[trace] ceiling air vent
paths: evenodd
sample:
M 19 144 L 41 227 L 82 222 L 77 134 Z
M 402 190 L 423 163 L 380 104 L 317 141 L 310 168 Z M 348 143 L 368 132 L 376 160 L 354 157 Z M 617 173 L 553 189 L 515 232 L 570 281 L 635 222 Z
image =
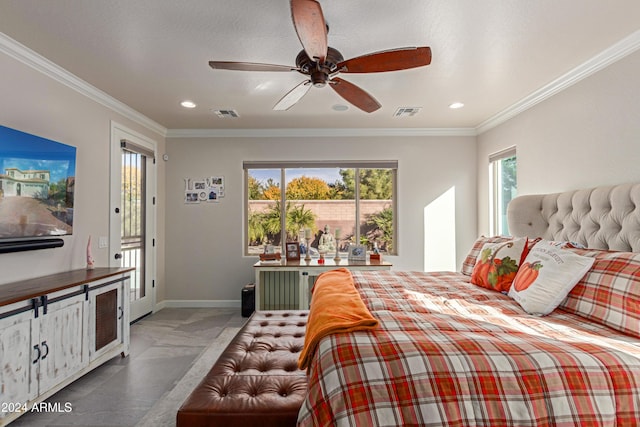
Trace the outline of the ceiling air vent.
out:
M 395 111 L 394 116 L 395 117 L 410 117 L 414 116 L 420 112 L 422 108 L 420 107 L 400 107 Z
M 224 110 L 213 110 L 213 111 L 218 117 L 223 118 L 238 118 L 239 114 L 234 110 L 230 109 L 226 109 Z

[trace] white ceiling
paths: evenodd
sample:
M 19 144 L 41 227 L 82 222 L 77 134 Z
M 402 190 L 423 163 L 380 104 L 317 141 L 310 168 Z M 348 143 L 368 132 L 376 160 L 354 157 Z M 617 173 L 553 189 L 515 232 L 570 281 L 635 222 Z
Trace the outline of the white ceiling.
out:
M 403 128 L 476 128 L 525 101 L 534 99 L 537 92 L 597 57 L 601 63 L 604 54 L 632 37 L 635 51 L 640 27 L 640 0 L 320 0 L 329 28 L 329 44 L 348 58 L 376 51 L 409 46 L 430 46 L 434 55 L 430 67 L 376 74 L 344 74 L 340 75 L 373 95 L 384 107 L 369 115 L 353 107 L 341 112 L 331 109 L 336 104 L 349 105 L 329 88 L 313 89 L 289 111 L 271 111 L 275 102 L 306 77 L 296 72 L 287 73 L 211 70 L 208 60 L 260 62 L 293 66 L 301 45 L 293 28 L 288 0 L 0 0 L 0 29 L 3 33 L 168 129 Z M 419 115 L 394 119 L 393 114 L 398 107 L 423 107 Z M 219 119 L 211 109 L 234 109 L 241 115 L 238 119 Z M 179 105 L 187 98 L 198 105 L 190 111 Z M 455 101 L 465 102 L 465 107 L 454 111 L 447 106 Z

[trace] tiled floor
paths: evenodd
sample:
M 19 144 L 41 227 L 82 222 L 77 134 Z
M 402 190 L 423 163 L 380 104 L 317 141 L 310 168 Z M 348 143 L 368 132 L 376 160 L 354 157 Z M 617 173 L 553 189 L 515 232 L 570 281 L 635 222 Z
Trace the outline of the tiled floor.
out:
M 116 357 L 73 383 L 50 398 L 48 402 L 60 402 L 61 413 L 27 413 L 12 423 L 10 427 L 81 426 L 135 426 L 162 396 L 166 394 L 185 374 L 202 351 L 227 327 L 241 327 L 247 319 L 240 316 L 240 309 L 203 309 L 167 308 L 143 319 L 131 326 L 131 354 L 125 358 Z M 71 412 L 62 412 L 69 407 Z

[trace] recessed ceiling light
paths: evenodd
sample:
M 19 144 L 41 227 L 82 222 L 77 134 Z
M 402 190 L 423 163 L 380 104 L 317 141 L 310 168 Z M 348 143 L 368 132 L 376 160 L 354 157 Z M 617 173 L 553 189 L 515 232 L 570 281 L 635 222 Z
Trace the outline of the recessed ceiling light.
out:
M 195 108 L 196 106 L 196 105 L 193 101 L 187 100 L 181 102 L 181 106 L 185 107 L 186 108 Z
M 336 104 L 332 106 L 332 109 L 336 111 L 344 111 L 348 110 L 349 107 L 346 105 L 340 104 Z
M 449 105 L 450 110 L 451 109 L 458 109 L 464 107 L 464 103 L 460 102 L 455 102 Z

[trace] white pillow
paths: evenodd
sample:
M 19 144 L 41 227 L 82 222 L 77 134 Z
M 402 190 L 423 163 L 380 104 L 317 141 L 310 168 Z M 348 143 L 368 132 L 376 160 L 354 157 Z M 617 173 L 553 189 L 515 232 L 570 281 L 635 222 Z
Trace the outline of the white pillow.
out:
M 572 289 L 593 265 L 594 258 L 581 256 L 566 250 L 561 249 L 544 240 L 537 243 L 530 251 L 518 271 L 510 289 L 508 295 L 520 304 L 527 313 L 538 315 L 546 315 L 552 312 L 567 296 Z

